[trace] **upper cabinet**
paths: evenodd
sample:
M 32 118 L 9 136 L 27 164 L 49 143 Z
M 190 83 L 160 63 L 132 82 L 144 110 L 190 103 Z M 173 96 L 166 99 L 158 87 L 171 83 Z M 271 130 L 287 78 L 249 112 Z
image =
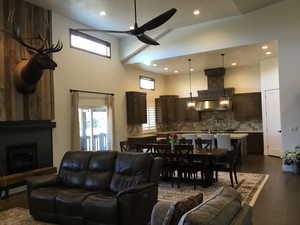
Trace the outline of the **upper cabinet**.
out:
M 188 108 L 187 106 L 187 102 L 191 99 L 189 98 L 179 98 L 177 102 L 177 114 L 178 122 L 198 122 L 200 119 L 200 113 L 193 108 Z
M 156 99 L 156 120 L 158 124 L 168 124 L 174 122 L 195 122 L 199 121 L 200 117 L 200 113 L 193 109 L 187 107 L 187 102 L 190 98 L 178 98 L 178 96 L 174 95 L 166 95 L 164 96 L 160 96 L 160 98 Z
M 178 121 L 177 120 L 177 102 L 178 96 L 174 95 L 163 95 L 165 96 L 160 96 L 160 98 L 158 99 L 156 99 L 156 117 L 157 123 L 162 124 L 166 124 L 174 122 Z
M 147 123 L 147 108 L 146 97 L 146 93 L 140 92 L 126 92 L 127 106 L 127 123 L 130 124 L 140 124 Z
M 262 120 L 262 110 L 261 97 L 261 93 L 259 92 L 257 93 L 252 93 L 238 94 L 234 95 L 233 100 L 233 110 L 235 119 L 239 121 L 256 120 Z

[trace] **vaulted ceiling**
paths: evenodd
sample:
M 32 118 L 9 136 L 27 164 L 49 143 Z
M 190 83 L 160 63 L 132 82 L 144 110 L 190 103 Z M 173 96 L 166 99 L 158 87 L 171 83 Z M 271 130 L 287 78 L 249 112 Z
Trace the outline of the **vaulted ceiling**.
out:
M 198 23 L 205 22 L 228 17 L 240 15 L 269 5 L 284 0 L 200 0 L 150 0 L 137 0 L 138 16 L 139 24 L 142 24 L 163 12 L 173 7 L 179 9 L 176 14 L 168 23 L 161 27 L 161 29 L 168 28 L 176 28 Z M 108 29 L 125 30 L 132 26 L 134 21 L 133 0 L 46 0 L 27 0 L 30 2 L 55 11 L 81 23 L 99 29 Z M 192 14 L 195 9 L 200 10 L 200 14 L 196 16 Z M 101 16 L 99 12 L 104 11 L 106 12 L 106 16 Z

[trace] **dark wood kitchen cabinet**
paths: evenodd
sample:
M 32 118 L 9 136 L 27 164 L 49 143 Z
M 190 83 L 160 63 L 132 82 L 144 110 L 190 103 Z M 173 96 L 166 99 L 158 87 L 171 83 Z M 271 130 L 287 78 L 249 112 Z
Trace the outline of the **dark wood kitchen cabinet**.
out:
M 146 97 L 146 93 L 140 92 L 126 92 L 127 108 L 127 123 L 130 124 L 140 124 L 147 123 L 147 108 Z
M 260 155 L 264 155 L 264 146 L 263 133 L 248 133 L 247 142 L 247 150 L 248 154 Z
M 156 99 L 156 120 L 158 124 L 166 124 L 174 122 L 178 121 L 177 120 L 177 104 L 178 96 L 174 95 L 163 95 L 165 96 L 160 96 L 160 98 L 158 99 Z
M 261 94 L 262 93 L 259 92 L 255 93 L 249 93 L 237 94 L 233 96 L 233 106 L 234 118 L 239 121 L 258 120 L 262 120 L 262 109 L 261 98 Z
M 200 119 L 200 113 L 193 108 L 188 108 L 187 106 L 187 102 L 191 99 L 189 98 L 179 98 L 177 101 L 177 118 L 178 122 L 198 122 Z

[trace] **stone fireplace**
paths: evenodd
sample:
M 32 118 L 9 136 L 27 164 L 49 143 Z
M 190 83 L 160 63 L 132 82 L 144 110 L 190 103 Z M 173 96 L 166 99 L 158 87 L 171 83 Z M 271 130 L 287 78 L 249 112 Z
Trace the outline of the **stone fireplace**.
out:
M 9 121 L 5 122 L 0 122 L 0 176 L 23 172 L 40 168 L 49 167 L 53 166 L 52 132 L 52 129 L 56 126 L 55 122 L 49 121 Z

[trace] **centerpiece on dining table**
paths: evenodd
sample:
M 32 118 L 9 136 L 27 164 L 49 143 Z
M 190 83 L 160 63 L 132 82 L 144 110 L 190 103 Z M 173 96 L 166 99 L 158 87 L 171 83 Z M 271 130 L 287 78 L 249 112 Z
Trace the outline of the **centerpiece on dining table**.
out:
M 179 144 L 179 141 L 178 136 L 175 132 L 174 134 L 170 134 L 169 137 L 169 141 L 171 145 L 171 149 L 173 152 L 174 148 L 174 145 Z

